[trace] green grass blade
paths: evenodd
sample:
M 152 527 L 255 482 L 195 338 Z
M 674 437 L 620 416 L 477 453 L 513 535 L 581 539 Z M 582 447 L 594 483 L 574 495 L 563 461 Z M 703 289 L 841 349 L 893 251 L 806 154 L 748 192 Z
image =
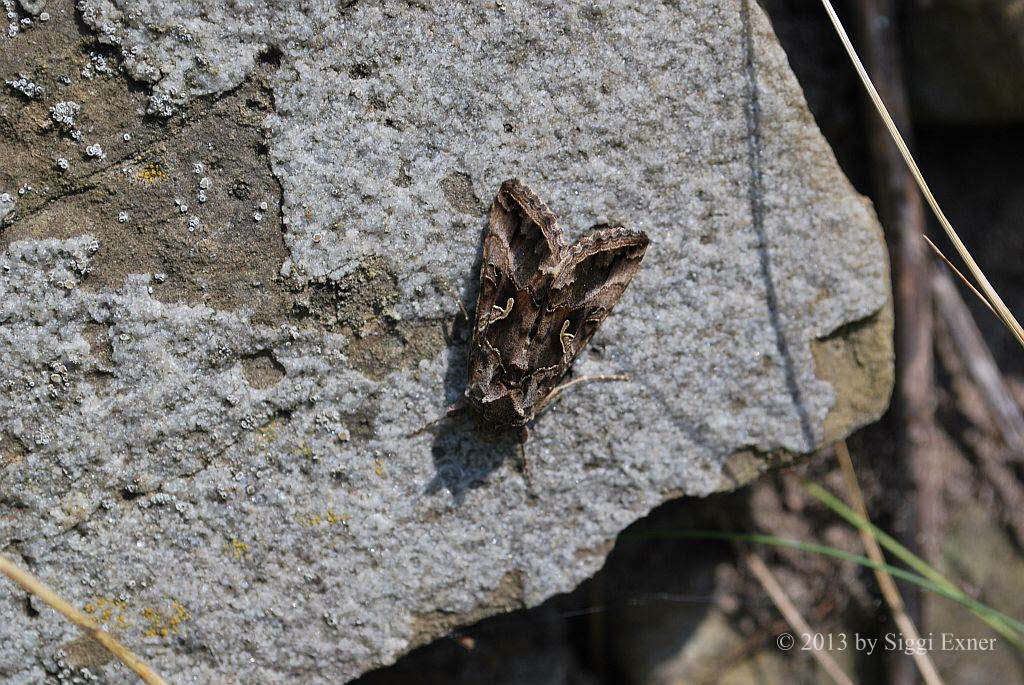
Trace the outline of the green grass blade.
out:
M 946 589 L 946 595 L 970 599 L 964 592 L 923 560 L 883 531 L 858 514 L 842 501 L 817 484 L 805 481 L 803 484 L 808 493 L 820 501 L 857 528 L 866 530 L 887 550 L 921 575 L 937 585 Z M 1024 642 L 1019 635 L 1024 635 L 1019 623 L 1011 618 L 1009 623 L 991 615 L 973 612 L 983 621 L 1014 644 L 1020 651 L 1024 651 Z M 1016 630 L 1016 636 L 1011 630 Z
M 698 530 L 690 531 L 662 531 L 647 533 L 642 536 L 669 539 L 715 539 L 758 543 L 791 548 L 806 552 L 819 554 L 858 564 L 868 568 L 884 570 L 893 576 L 914 584 L 959 603 L 983 620 L 1021 651 L 1024 651 L 1024 624 L 968 596 L 947 581 L 939 583 L 921 575 L 887 564 L 879 564 L 864 556 L 853 554 L 828 546 L 788 539 L 770 535 Z
M 936 584 L 945 586 L 954 592 L 959 591 L 952 583 L 923 560 L 886 533 L 858 514 L 844 502 L 830 493 L 818 484 L 805 481 L 803 484 L 808 493 L 820 501 L 854 526 L 868 531 L 883 547 L 918 573 Z

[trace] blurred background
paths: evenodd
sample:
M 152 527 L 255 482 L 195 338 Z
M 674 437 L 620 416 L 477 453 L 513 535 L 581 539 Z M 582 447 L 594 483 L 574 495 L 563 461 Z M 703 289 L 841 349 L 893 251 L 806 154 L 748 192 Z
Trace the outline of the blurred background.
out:
M 814 683 L 835 681 L 808 650 L 779 650 L 777 635 L 791 630 L 749 560 L 755 554 L 814 632 L 881 640 L 874 653 L 836 645 L 828 653 L 854 682 L 914 683 L 924 681 L 908 650 L 883 649 L 885 635 L 901 635 L 871 569 L 800 551 L 725 541 L 652 539 L 649 531 L 710 529 L 768 534 L 829 545 L 863 555 L 859 533 L 807 493 L 805 479 L 849 499 L 836 454 L 829 451 L 777 471 L 732 494 L 666 503 L 622 534 L 602 571 L 573 592 L 530 609 L 493 617 L 417 649 L 392 666 L 364 675 L 359 685 L 433 683 Z M 854 187 L 873 200 L 885 230 L 892 260 L 897 344 L 897 385 L 888 415 L 847 441 L 870 518 L 973 597 L 1017 619 L 1024 617 L 1024 441 L 1019 407 L 1024 406 L 1024 350 L 1002 325 L 935 257 L 917 236 L 926 231 L 951 259 L 954 251 L 915 193 L 820 4 L 763 0 L 819 125 Z M 893 3 L 869 1 L 840 3 L 839 12 L 946 213 L 1002 298 L 1020 320 L 1024 313 L 1024 4 L 1018 0 L 940 0 Z M 1024 682 L 1023 654 L 960 605 L 902 582 L 897 586 L 921 637 L 934 639 L 929 656 L 943 683 Z M 941 650 L 941 633 L 971 638 L 997 638 L 991 649 Z

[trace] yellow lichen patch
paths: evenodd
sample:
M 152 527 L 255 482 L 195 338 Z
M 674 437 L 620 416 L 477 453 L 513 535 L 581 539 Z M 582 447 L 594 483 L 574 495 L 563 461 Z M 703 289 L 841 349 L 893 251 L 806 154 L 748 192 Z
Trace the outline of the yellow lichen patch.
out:
M 314 456 L 314 452 L 312 448 L 305 442 L 295 448 L 292 452 L 293 455 L 303 457 L 311 460 Z
M 231 551 L 235 558 L 240 559 L 249 556 L 249 545 L 246 543 L 235 538 L 231 538 L 230 545 Z
M 326 517 L 328 524 L 334 525 L 332 524 L 338 523 L 347 524 L 348 518 L 349 520 L 349 515 L 345 513 L 340 514 L 336 514 L 332 509 L 328 508 Z
M 154 184 L 166 179 L 168 175 L 160 162 L 150 162 L 146 164 L 135 173 L 135 179 L 146 184 Z
M 337 513 L 331 508 L 327 508 L 325 514 L 315 513 L 299 516 L 299 523 L 307 526 L 332 525 L 340 524 L 347 525 L 350 517 L 347 513 Z
M 378 458 L 374 460 L 374 470 L 375 474 L 379 477 L 384 477 L 384 462 Z
M 308 515 L 300 519 L 300 522 L 306 525 L 311 526 L 315 526 L 321 524 L 323 521 L 322 517 L 318 514 L 311 514 L 313 515 Z
M 263 442 L 273 442 L 277 437 L 277 429 L 280 422 L 276 420 L 273 420 L 257 429 L 258 439 Z
M 127 621 L 124 613 L 128 607 L 127 602 L 120 600 L 103 597 L 98 597 L 84 605 L 83 610 L 99 622 L 104 623 L 114 622 L 121 626 L 127 625 Z
M 185 607 L 178 600 L 173 600 L 169 611 L 165 611 L 151 607 L 144 607 L 140 613 L 146 625 L 143 634 L 148 637 L 165 637 L 178 634 L 180 625 L 191 619 Z

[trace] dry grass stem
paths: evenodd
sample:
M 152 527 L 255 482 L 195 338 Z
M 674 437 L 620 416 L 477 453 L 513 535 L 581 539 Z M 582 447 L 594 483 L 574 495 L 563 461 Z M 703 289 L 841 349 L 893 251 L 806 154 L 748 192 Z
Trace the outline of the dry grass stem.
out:
M 1024 348 L 1024 330 L 994 289 L 963 243 L 940 207 L 891 117 L 886 107 L 870 79 L 830 1 L 822 0 L 824 8 L 858 75 L 926 201 L 973 277 L 985 299 L 1001 321 L 1005 324 Z
M 166 681 L 134 653 L 97 625 L 93 619 L 63 599 L 47 585 L 26 570 L 22 569 L 5 556 L 0 555 L 0 571 L 28 592 L 36 596 L 75 624 L 134 672 L 148 685 L 167 685 Z
M 884 599 L 889 607 L 895 622 L 904 636 L 916 643 L 919 639 L 919 633 L 906 611 L 904 603 L 896 585 L 891 576 L 885 569 L 880 567 L 873 570 Z M 851 505 L 864 520 L 869 521 L 867 510 L 857 480 L 852 461 L 845 441 L 841 441 L 835 445 L 836 454 L 842 470 Z M 929 685 L 941 685 L 942 681 L 933 663 L 927 653 L 914 651 L 913 657 L 924 681 Z M 863 545 L 869 558 L 878 564 L 886 564 L 885 558 L 877 541 L 869 529 L 861 527 L 859 530 Z
M 745 552 L 743 557 L 748 567 L 760 583 L 794 632 L 794 640 L 799 640 L 801 635 L 815 633 L 797 609 L 762 559 L 756 554 L 752 552 Z M 853 685 L 853 681 L 845 673 L 827 651 L 823 649 L 811 649 L 810 652 L 834 682 L 840 685 Z

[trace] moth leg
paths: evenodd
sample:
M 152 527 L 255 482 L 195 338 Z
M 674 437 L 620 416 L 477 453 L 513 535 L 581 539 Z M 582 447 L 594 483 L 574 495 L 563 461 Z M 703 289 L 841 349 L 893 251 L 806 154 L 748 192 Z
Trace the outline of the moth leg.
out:
M 438 281 L 448 292 L 456 302 L 464 319 L 468 323 L 470 323 L 470 319 L 463 302 L 455 290 L 447 280 L 442 277 L 438 277 Z
M 532 493 L 533 489 L 533 484 L 531 471 L 525 448 L 526 441 L 528 440 L 529 432 L 527 427 L 523 426 L 520 431 L 518 445 L 520 465 L 520 470 L 526 483 L 528 492 Z
M 436 425 L 462 411 L 466 408 L 466 403 L 465 396 L 461 398 L 448 407 L 442 415 L 428 422 L 416 430 L 403 437 L 413 437 L 429 430 L 436 426 Z
M 579 377 L 566 382 L 556 387 L 547 394 L 538 404 L 534 414 L 539 414 L 559 398 L 563 391 L 576 384 L 585 382 L 612 381 L 629 381 L 629 376 L 625 374 L 609 374 L 607 375 L 592 375 Z

